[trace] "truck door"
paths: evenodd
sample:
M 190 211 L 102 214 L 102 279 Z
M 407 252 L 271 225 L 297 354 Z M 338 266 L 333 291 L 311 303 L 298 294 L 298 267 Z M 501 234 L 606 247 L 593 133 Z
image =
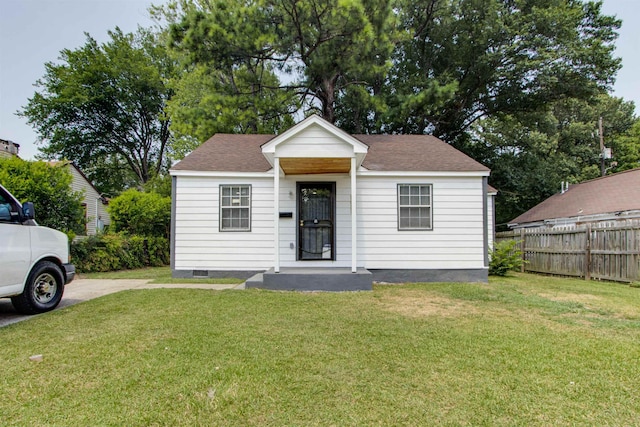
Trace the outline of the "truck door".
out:
M 23 282 L 31 261 L 30 236 L 30 231 L 31 227 L 21 225 L 19 218 L 19 205 L 7 194 L 0 187 L 0 294 L 8 288 L 17 286 L 21 289 Z

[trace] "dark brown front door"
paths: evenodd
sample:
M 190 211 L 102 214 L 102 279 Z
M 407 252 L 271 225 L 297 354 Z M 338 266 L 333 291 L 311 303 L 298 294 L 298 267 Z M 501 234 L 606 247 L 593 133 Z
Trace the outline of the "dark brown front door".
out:
M 334 230 L 335 218 L 335 183 L 297 183 L 298 205 L 298 260 L 335 260 Z

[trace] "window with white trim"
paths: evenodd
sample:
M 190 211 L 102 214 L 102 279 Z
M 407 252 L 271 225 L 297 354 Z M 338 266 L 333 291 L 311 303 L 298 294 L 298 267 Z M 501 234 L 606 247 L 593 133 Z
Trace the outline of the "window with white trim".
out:
M 251 231 L 251 185 L 220 185 L 220 231 Z
M 398 230 L 432 230 L 432 184 L 398 184 Z

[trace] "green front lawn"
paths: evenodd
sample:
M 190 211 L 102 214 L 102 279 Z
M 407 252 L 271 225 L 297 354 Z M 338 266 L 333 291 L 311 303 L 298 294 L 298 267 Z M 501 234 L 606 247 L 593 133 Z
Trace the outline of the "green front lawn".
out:
M 373 292 L 345 293 L 304 293 L 245 290 L 214 291 L 186 289 L 138 290 L 118 293 L 49 313 L 0 329 L 2 370 L 0 409 L 3 425 L 219 425 L 224 426 L 505 425 L 638 425 L 640 418 L 640 290 L 623 285 L 524 275 L 492 280 L 490 284 L 425 284 L 376 286 Z M 28 361 L 34 354 L 43 354 L 43 362 Z

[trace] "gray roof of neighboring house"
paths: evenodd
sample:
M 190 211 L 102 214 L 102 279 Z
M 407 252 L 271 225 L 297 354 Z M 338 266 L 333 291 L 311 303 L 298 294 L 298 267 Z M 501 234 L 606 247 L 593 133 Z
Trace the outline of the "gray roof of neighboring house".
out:
M 417 171 L 488 172 L 489 169 L 436 137 L 428 135 L 351 135 L 368 146 L 368 153 L 363 162 L 362 166 L 370 170 L 383 171 Z M 171 169 L 179 170 L 234 172 L 266 172 L 272 168 L 261 152 L 261 146 L 276 136 L 273 135 L 220 134 L 215 134 Z
M 640 210 L 640 168 L 637 168 L 573 185 L 563 193 L 555 194 L 516 218 L 510 221 L 509 224 L 520 224 L 536 222 L 550 219 L 567 218 L 582 216 Z

